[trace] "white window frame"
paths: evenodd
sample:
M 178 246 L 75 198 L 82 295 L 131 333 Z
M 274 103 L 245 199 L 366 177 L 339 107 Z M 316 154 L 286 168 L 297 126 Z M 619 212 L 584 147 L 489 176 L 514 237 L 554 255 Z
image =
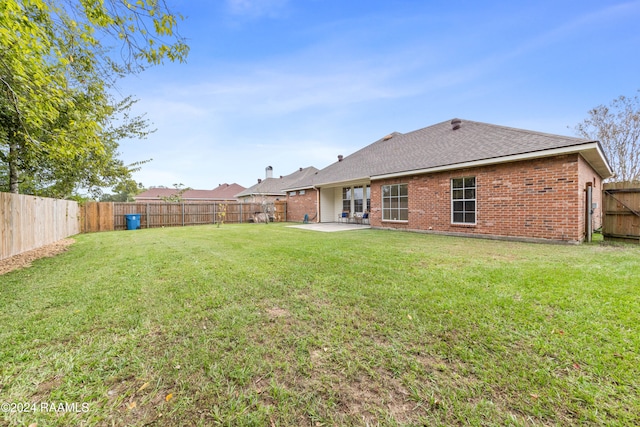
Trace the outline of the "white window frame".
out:
M 477 224 L 477 212 L 478 208 L 477 195 L 477 176 L 465 176 L 463 177 L 458 177 L 450 179 L 451 198 L 451 202 L 450 206 L 451 210 L 451 224 L 458 225 L 467 225 L 469 226 Z M 473 209 L 474 219 L 473 223 L 464 221 L 465 213 L 472 213 L 464 208 L 465 204 L 472 201 L 474 202 L 474 211 Z M 463 202 L 463 211 L 454 211 L 454 202 Z M 457 212 L 462 212 L 463 216 L 463 221 L 461 222 L 454 220 L 454 214 Z M 462 191 L 463 197 L 454 199 L 454 190 Z M 463 180 L 462 187 L 458 187 L 454 188 L 454 180 L 459 180 Z M 466 191 L 472 189 L 475 197 L 471 198 L 467 198 Z M 467 187 L 465 181 L 469 179 L 473 179 L 473 187 Z
M 371 189 L 370 184 L 361 184 L 363 185 L 358 185 L 346 187 L 342 187 L 341 191 L 342 191 L 341 201 L 342 205 L 342 212 L 348 212 L 354 215 L 363 214 L 370 211 L 370 199 Z M 362 203 L 362 211 L 356 210 L 356 198 L 355 193 L 358 188 L 362 189 L 363 196 Z M 345 198 L 345 189 L 348 193 L 348 198 Z M 347 210 L 345 205 L 349 205 Z
M 395 222 L 408 223 L 409 206 L 409 200 L 408 183 L 401 183 L 397 184 L 381 185 L 381 193 L 382 221 L 384 222 Z M 386 207 L 385 202 L 385 187 L 389 187 L 391 194 L 391 187 L 398 187 L 398 192 L 397 190 L 398 195 L 389 197 L 388 200 L 391 200 L 391 197 L 397 197 L 398 205 L 396 208 Z M 400 200 L 405 197 L 406 197 L 407 204 L 407 208 L 402 208 Z M 389 218 L 385 218 L 385 215 L 393 210 L 397 215 L 394 220 L 393 214 Z M 406 213 L 407 219 L 397 219 L 400 217 L 399 213 L 404 210 Z M 402 187 L 406 187 L 406 196 L 402 196 L 400 189 Z

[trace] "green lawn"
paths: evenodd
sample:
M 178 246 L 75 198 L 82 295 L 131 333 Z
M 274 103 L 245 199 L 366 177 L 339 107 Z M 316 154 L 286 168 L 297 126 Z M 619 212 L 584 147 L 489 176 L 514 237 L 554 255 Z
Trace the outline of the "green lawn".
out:
M 126 231 L 80 235 L 69 251 L 57 257 L 39 260 L 30 268 L 0 276 L 0 403 L 4 403 L 0 425 L 136 425 L 327 426 L 336 425 L 640 425 L 640 247 L 599 243 L 577 246 L 530 244 L 375 230 L 323 233 L 288 228 L 281 224 L 244 224 Z

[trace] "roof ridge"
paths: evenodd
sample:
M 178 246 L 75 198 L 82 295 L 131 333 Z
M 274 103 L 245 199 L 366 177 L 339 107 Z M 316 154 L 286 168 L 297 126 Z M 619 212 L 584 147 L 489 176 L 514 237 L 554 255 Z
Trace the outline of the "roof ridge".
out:
M 565 138 L 574 139 L 582 141 L 589 141 L 579 137 L 563 135 L 558 134 L 554 134 L 547 132 L 543 132 L 530 129 L 521 128 L 517 128 L 512 126 L 501 125 L 484 122 L 461 119 L 462 125 L 466 122 L 487 126 L 497 128 L 513 131 L 521 133 L 525 133 L 534 135 L 545 136 L 556 138 L 560 137 Z
M 547 151 L 581 146 L 594 142 L 582 138 L 463 119 L 459 119 L 461 126 L 454 129 L 451 119 L 405 133 L 393 132 L 357 150 L 320 170 L 313 176 L 309 176 L 297 183 L 296 187 L 315 185 L 323 185 L 360 180 L 364 177 L 377 176 L 403 171 L 419 170 L 446 165 L 462 164 L 478 160 L 503 158 L 530 153 L 541 153 Z

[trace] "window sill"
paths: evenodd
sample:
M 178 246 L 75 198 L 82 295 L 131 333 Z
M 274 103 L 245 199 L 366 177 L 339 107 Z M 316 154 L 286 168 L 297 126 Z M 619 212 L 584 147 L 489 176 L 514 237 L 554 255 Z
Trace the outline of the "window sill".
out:
M 451 223 L 451 227 L 470 228 L 475 228 L 477 225 L 477 223 Z
M 408 223 L 408 220 L 382 220 L 383 223 Z

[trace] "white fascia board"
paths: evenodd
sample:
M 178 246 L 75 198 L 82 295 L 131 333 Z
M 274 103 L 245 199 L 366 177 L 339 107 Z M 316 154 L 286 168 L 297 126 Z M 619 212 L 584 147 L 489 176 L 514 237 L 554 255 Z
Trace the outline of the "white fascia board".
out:
M 352 185 L 369 184 L 371 179 L 368 175 L 364 177 L 360 177 L 358 178 L 341 181 L 328 182 L 314 185 L 317 187 L 339 187 L 348 185 Z
M 286 189 L 286 193 L 288 193 L 291 191 L 308 190 L 312 189 L 316 189 L 317 188 L 313 185 L 309 185 L 311 186 L 307 186 L 291 188 Z
M 374 180 L 401 177 L 412 175 L 440 172 L 449 170 L 469 168 L 497 164 L 513 162 L 568 154 L 579 153 L 583 151 L 597 149 L 599 154 L 602 155 L 598 142 L 591 142 L 586 144 L 582 144 L 578 146 L 563 147 L 554 149 L 519 154 L 501 157 L 485 159 L 461 163 L 438 166 L 430 168 L 405 171 L 393 173 L 372 176 L 371 179 Z M 610 169 L 607 164 L 607 169 Z
M 306 186 L 292 188 L 288 188 L 287 191 L 295 191 L 307 189 L 316 189 L 326 187 L 338 187 L 348 185 L 352 185 L 369 184 L 371 179 L 367 176 L 368 177 L 363 177 L 349 180 L 345 181 L 340 181 L 311 184 Z
M 596 147 L 597 150 L 599 155 L 602 159 L 609 174 L 609 176 L 603 178 L 608 178 L 614 176 L 614 172 L 610 165 L 608 160 L 603 151 L 601 145 L 598 141 L 595 141 Z

